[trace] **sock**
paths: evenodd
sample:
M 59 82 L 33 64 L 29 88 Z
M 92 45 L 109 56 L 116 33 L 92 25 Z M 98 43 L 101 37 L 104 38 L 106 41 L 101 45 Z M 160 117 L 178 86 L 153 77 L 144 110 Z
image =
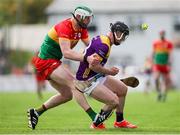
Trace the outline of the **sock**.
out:
M 160 92 L 159 81 L 157 78 L 155 81 L 156 89 L 156 91 L 159 93 Z
M 47 109 L 44 104 L 42 106 L 37 109 L 35 109 L 39 116 L 43 114 Z
M 162 95 L 162 101 L 165 102 L 166 100 L 167 94 L 165 93 L 163 94 Z
M 94 122 L 93 120 L 94 125 L 97 126 L 104 122 L 107 118 L 111 116 L 112 112 L 112 110 L 109 110 L 105 111 L 101 109 L 100 114 L 99 112 L 98 116 Z
M 106 120 L 108 118 L 112 115 L 113 111 L 112 113 L 113 110 L 110 110 L 104 111 L 102 108 L 99 114 L 102 115 L 104 115 Z
M 120 122 L 124 120 L 123 113 L 121 112 L 116 112 L 116 122 Z
M 92 120 L 93 122 L 95 118 L 97 114 L 97 113 L 93 111 L 91 107 L 87 109 L 86 112 Z

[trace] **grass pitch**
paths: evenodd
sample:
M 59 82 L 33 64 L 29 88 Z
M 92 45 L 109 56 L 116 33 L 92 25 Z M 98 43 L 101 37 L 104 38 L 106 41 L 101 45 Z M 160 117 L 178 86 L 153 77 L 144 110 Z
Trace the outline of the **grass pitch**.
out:
M 135 124 L 139 127 L 136 129 L 113 129 L 113 123 L 115 119 L 115 115 L 105 122 L 107 129 L 103 131 L 97 131 L 89 129 L 91 121 L 87 114 L 78 106 L 74 100 L 65 104 L 50 110 L 44 113 L 40 118 L 36 130 L 32 130 L 27 127 L 27 119 L 26 112 L 28 108 L 33 107 L 37 107 L 40 105 L 54 93 L 44 93 L 44 100 L 38 100 L 35 93 L 0 93 L 0 134 L 135 134 L 180 134 L 180 91 L 173 91 L 169 93 L 167 101 L 164 103 L 156 101 L 156 96 L 154 92 L 148 95 L 144 95 L 143 93 L 128 93 L 127 98 L 124 114 L 126 119 L 134 124 Z M 88 100 L 94 109 L 98 112 L 102 104 L 94 100 L 89 98 Z

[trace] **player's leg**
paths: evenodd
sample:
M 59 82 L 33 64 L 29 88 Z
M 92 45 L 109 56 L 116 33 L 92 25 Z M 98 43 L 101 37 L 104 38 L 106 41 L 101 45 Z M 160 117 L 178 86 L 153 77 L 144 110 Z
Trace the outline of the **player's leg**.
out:
M 42 98 L 41 85 L 41 82 L 37 81 L 37 94 L 39 99 L 43 99 Z
M 84 93 L 81 92 L 77 90 L 73 90 L 72 93 L 73 91 L 73 97 L 74 97 L 76 101 L 81 107 L 88 115 L 91 119 L 93 122 L 94 120 L 97 115 L 97 113 L 92 109 L 87 101 L 85 96 Z
M 162 83 L 161 74 L 159 71 L 155 71 L 157 72 L 154 72 L 155 86 L 158 96 L 157 95 L 157 100 L 160 101 L 162 97 L 162 88 L 161 81 Z
M 160 72 L 156 71 L 157 72 L 154 72 L 155 83 L 156 91 L 159 93 L 161 91 L 160 88 L 161 87 L 160 84 Z
M 66 102 L 72 99 L 72 94 L 71 90 L 74 86 L 72 82 L 73 78 L 73 76 L 62 66 L 64 65 L 59 65 L 50 75 L 50 79 L 51 79 L 50 83 L 59 93 L 54 96 L 53 96 L 48 100 L 40 107 L 36 109 L 30 109 L 28 110 L 29 126 L 30 128 L 35 129 L 35 125 L 36 126 L 38 121 L 38 117 L 44 113 L 47 110 L 61 104 Z
M 92 109 L 88 103 L 83 93 L 84 91 L 87 95 L 91 95 L 90 94 L 94 96 L 93 94 L 95 93 L 95 95 L 99 95 L 100 94 L 96 94 L 96 90 L 95 88 L 98 87 L 99 84 L 103 82 L 102 81 L 106 80 L 105 79 L 104 76 L 103 78 L 99 78 L 97 81 L 93 82 L 92 83 L 90 86 L 86 84 L 88 83 L 86 81 L 82 82 L 75 82 L 76 87 L 80 89 L 80 84 L 83 85 L 87 85 L 87 86 L 83 88 L 85 89 L 77 90 L 73 91 L 73 94 L 77 102 L 88 114 L 92 120 L 92 121 L 96 121 L 98 123 L 102 123 L 102 119 L 100 114 L 98 114 L 92 110 Z M 93 128 L 96 128 L 101 129 L 106 127 L 102 124 L 100 125 L 96 124 L 96 127 Z M 97 92 L 99 92 L 98 89 Z M 95 92 L 91 92 L 94 91 L 95 91 Z M 103 100 L 102 102 L 104 102 Z
M 121 105 L 116 108 L 119 108 L 115 111 L 122 112 L 123 112 L 125 102 L 125 98 L 127 93 L 127 86 L 122 82 L 116 79 L 113 79 L 115 78 L 109 76 L 104 83 L 104 85 L 112 91 L 119 97 L 120 103 L 119 105 Z
M 127 86 L 122 82 L 114 78 L 109 76 L 104 83 L 105 86 L 110 90 L 115 93 L 118 97 L 119 104 L 118 105 L 116 108 L 116 120 L 114 124 L 115 127 L 119 127 L 122 128 L 120 127 L 129 128 L 134 128 L 138 127 L 130 123 L 125 120 L 124 119 L 124 115 L 123 117 L 124 112 L 124 108 L 125 102 L 127 91 Z
M 147 89 L 147 93 L 149 93 L 151 89 L 151 74 L 148 74 L 147 83 L 146 82 Z
M 42 99 L 41 86 L 41 81 L 42 79 L 36 74 L 35 73 L 36 85 L 36 91 L 39 99 Z
M 173 84 L 170 73 L 168 73 L 164 75 L 165 80 L 166 88 L 169 89 L 173 88 Z
M 72 96 L 71 87 L 70 87 L 66 85 L 60 85 L 56 82 L 52 80 L 51 79 L 50 83 L 52 87 L 56 89 L 59 93 L 53 96 L 43 104 L 46 108 L 46 110 L 57 106 L 61 104 L 65 103 L 71 100 L 72 98 Z
M 40 82 L 40 86 L 41 92 L 46 89 L 46 81 L 45 80 L 41 80 Z
M 93 108 L 90 108 L 89 104 L 88 104 L 86 99 L 82 93 L 86 93 L 88 95 L 94 96 L 94 98 L 104 103 L 108 102 L 110 102 L 106 104 L 113 104 L 113 102 L 111 101 L 107 101 L 111 99 L 111 98 L 107 98 L 106 96 L 102 96 L 102 95 L 103 94 L 98 94 L 104 92 L 107 92 L 105 91 L 100 91 L 105 89 L 106 88 L 101 88 L 99 92 L 98 87 L 100 87 L 100 83 L 101 85 L 105 80 L 107 78 L 103 77 L 101 77 L 99 78 L 95 81 L 91 82 L 90 80 L 88 81 L 74 81 L 75 85 L 77 89 L 74 93 L 74 97 L 76 98 L 78 99 L 76 99 L 79 105 L 88 113 L 92 120 L 93 122 L 96 118 L 97 121 L 103 121 L 98 117 L 102 115 L 98 115 L 91 109 Z M 101 99 L 105 97 L 107 99 Z M 97 96 L 96 98 L 96 95 L 99 95 Z M 113 101 L 114 99 L 114 98 L 112 99 Z M 111 93 L 113 94 L 112 91 Z M 99 96 L 101 96 L 101 97 L 98 97 Z M 92 84 L 89 84 L 90 83 Z
M 99 101 L 103 103 L 107 104 L 108 108 L 107 107 L 105 111 L 107 112 L 112 110 L 116 108 L 119 104 L 119 100 L 116 94 L 110 90 L 102 84 L 100 84 L 95 88 L 94 88 L 90 95 L 90 96 Z M 106 118 L 102 115 L 98 115 L 100 116 L 96 118 L 95 119 L 92 125 L 90 125 L 94 128 L 101 124 Z
M 44 106 L 45 107 L 41 107 L 41 109 L 46 108 L 45 110 L 55 107 L 72 99 L 72 94 L 71 89 L 73 89 L 73 85 L 72 80 L 73 82 L 73 77 L 71 73 L 66 70 L 65 69 L 63 65 L 60 66 L 56 69 L 54 70 L 50 76 L 51 81 L 50 79 L 49 81 L 52 87 L 54 87 L 59 93 L 54 96 L 53 96 L 43 104 Z M 41 113 L 40 114 L 41 116 Z
M 119 104 L 119 100 L 116 94 L 110 90 L 102 84 L 100 84 L 91 92 L 90 96 L 99 101 L 107 105 L 108 105 L 110 110 L 115 109 Z
M 155 88 L 158 94 L 157 99 L 159 102 L 161 100 L 162 96 L 161 91 L 162 93 L 161 86 L 161 70 L 162 70 L 160 66 L 158 65 L 154 65 L 153 68 L 153 73 L 155 84 Z
M 167 96 L 168 90 L 170 89 L 171 85 L 170 73 L 168 72 L 163 74 L 162 75 L 163 79 L 163 83 L 162 94 L 162 101 L 165 101 Z
M 147 73 L 145 75 L 145 83 L 144 90 L 143 90 L 145 94 L 148 94 L 151 88 L 150 89 L 151 83 L 151 75 Z
M 33 129 L 35 129 L 36 126 L 38 122 L 38 117 L 40 116 L 46 111 L 51 108 L 55 107 L 72 99 L 72 93 L 71 95 L 69 87 L 61 85 L 60 85 L 54 81 L 50 81 L 51 86 L 55 88 L 59 93 L 55 95 L 50 98 L 41 106 L 36 109 L 33 108 L 28 110 L 29 120 L 29 127 Z
M 39 99 L 42 99 L 43 98 L 42 93 L 43 90 L 45 90 L 45 80 L 41 80 L 37 81 L 37 92 Z

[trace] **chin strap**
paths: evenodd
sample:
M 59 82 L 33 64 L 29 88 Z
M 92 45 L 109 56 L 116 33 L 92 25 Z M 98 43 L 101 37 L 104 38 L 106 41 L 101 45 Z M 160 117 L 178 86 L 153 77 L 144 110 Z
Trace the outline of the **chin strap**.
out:
M 120 45 L 120 43 L 118 42 L 116 42 L 116 40 L 114 32 L 113 32 L 114 44 L 116 45 Z
M 76 21 L 77 21 L 79 26 L 84 29 L 87 29 L 87 25 L 78 20 L 73 13 L 71 13 Z

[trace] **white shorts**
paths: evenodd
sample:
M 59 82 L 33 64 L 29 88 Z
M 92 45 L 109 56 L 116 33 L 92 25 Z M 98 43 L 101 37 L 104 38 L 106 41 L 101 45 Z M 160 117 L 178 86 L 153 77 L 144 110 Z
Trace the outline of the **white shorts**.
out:
M 98 84 L 103 84 L 105 82 L 106 78 L 106 76 L 99 76 L 101 77 L 97 78 L 94 77 L 86 81 L 82 81 L 76 80 L 74 82 L 76 89 L 83 93 L 88 94 L 86 95 L 90 95 L 93 90 L 95 89 Z
M 89 96 L 92 92 L 97 86 L 97 85 L 102 84 L 106 81 L 106 76 L 103 76 L 97 79 L 97 80 L 92 82 L 90 87 L 85 88 L 84 93 Z

